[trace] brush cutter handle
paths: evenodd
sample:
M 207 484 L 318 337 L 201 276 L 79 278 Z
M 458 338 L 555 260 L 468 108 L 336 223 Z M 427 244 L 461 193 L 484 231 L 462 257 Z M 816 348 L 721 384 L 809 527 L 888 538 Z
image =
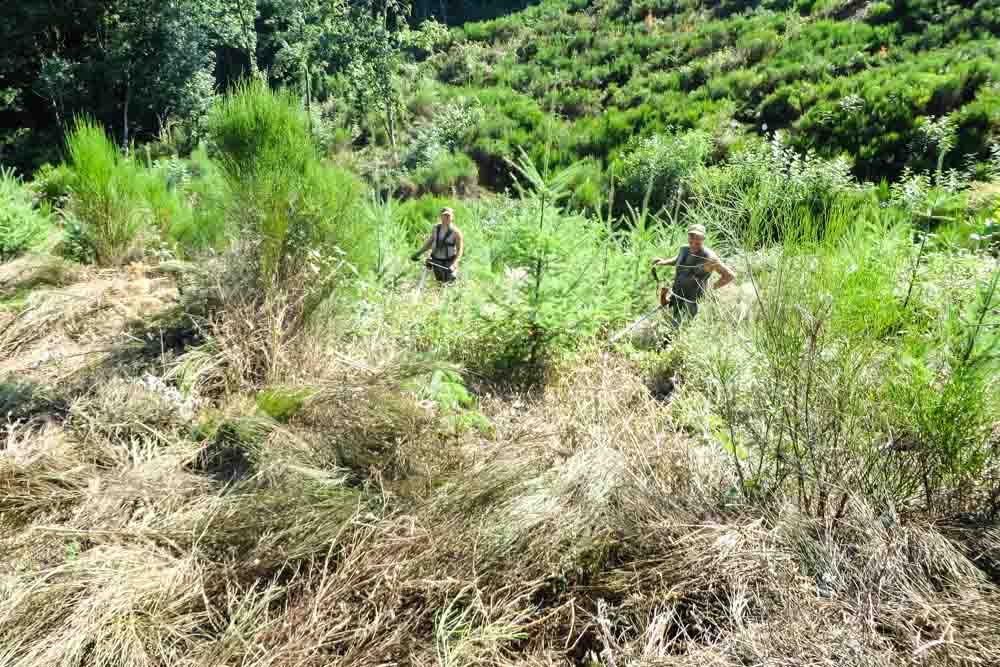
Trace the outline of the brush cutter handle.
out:
M 651 268 L 651 272 L 655 282 L 658 287 L 658 294 L 660 303 L 660 307 L 665 307 L 669 305 L 672 297 L 672 291 L 670 287 L 660 287 L 660 279 L 657 272 L 655 262 Z
M 441 269 L 450 271 L 454 272 L 454 267 L 444 266 L 446 265 L 439 264 L 428 259 L 425 263 L 427 267 L 436 267 Z

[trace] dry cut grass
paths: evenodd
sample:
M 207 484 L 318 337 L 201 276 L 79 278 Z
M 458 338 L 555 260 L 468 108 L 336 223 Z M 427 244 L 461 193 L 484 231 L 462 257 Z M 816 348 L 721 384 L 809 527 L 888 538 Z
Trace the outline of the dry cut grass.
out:
M 280 420 L 260 410 L 259 394 L 227 392 L 224 375 L 240 347 L 202 348 L 178 359 L 173 380 L 195 377 L 185 394 L 161 379 L 118 377 L 97 384 L 71 402 L 61 423 L 12 423 L 0 451 L 0 662 L 4 666 L 70 665 L 300 667 L 403 665 L 663 665 L 690 666 L 785 665 L 1000 665 L 1000 534 L 996 528 L 936 524 L 898 516 L 890 503 L 856 497 L 841 521 L 829 522 L 802 514 L 791 504 L 752 505 L 729 493 L 736 480 L 726 454 L 684 431 L 667 402 L 653 398 L 638 369 L 604 351 L 586 352 L 539 395 L 483 399 L 480 409 L 492 422 L 491 434 L 454 436 L 403 387 L 427 368 L 304 343 L 288 359 L 272 366 L 267 383 L 306 398 Z

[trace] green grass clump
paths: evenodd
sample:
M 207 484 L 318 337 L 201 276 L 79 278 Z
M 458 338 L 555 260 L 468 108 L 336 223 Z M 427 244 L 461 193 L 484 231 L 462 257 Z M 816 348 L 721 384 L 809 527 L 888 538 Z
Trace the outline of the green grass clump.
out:
M 286 423 L 300 411 L 305 403 L 315 392 L 308 389 L 291 389 L 283 387 L 270 387 L 262 390 L 258 393 L 255 400 L 258 408 L 269 417 L 277 422 Z
M 209 120 L 209 132 L 222 165 L 230 179 L 263 177 L 270 170 L 280 168 L 294 174 L 302 174 L 317 158 L 317 150 L 309 135 L 307 117 L 297 97 L 289 91 L 272 90 L 263 82 L 251 80 L 242 82 L 214 108 Z
M 69 208 L 79 225 L 80 244 L 87 249 L 80 254 L 92 254 L 94 261 L 103 266 L 120 265 L 136 251 L 140 235 L 150 218 L 150 211 L 143 198 L 144 190 L 149 187 L 139 167 L 127 157 L 121 155 L 101 126 L 92 120 L 82 118 L 77 120 L 67 138 L 68 152 L 74 174 L 72 194 Z
M 210 119 L 211 134 L 225 176 L 230 198 L 227 204 L 227 215 L 255 258 L 251 280 L 266 293 L 287 288 L 305 289 L 306 275 L 312 273 L 310 288 L 317 288 L 308 302 L 315 303 L 327 294 L 330 281 L 342 264 L 342 253 L 362 248 L 368 236 L 360 221 L 359 209 L 361 192 L 360 183 L 345 170 L 320 164 L 316 149 L 309 135 L 306 117 L 297 99 L 287 92 L 272 91 L 258 81 L 242 84 L 217 106 Z

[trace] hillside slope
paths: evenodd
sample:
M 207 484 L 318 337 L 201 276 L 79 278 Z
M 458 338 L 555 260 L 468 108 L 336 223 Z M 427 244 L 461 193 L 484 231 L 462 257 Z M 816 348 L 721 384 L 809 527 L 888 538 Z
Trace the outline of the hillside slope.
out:
M 959 142 L 947 152 L 944 166 L 975 171 L 1000 133 L 1000 8 L 993 0 L 868 2 L 853 0 L 658 0 L 642 4 L 612 0 L 549 0 L 495 20 L 468 24 L 454 33 L 450 48 L 432 58 L 438 77 L 453 93 L 477 97 L 490 112 L 463 146 L 477 161 L 488 185 L 504 183 L 502 160 L 521 146 L 537 157 L 547 148 L 556 164 L 594 157 L 607 167 L 632 137 L 677 129 L 703 128 L 714 136 L 721 156 L 748 137 L 786 130 L 794 147 L 828 156 L 849 155 L 857 177 L 874 181 L 897 178 L 906 166 L 916 170 L 935 167 L 938 157 L 932 119 L 948 116 L 958 131 Z
M 256 82 L 245 85 L 214 106 L 208 123 L 217 154 L 157 162 L 121 154 L 100 124 L 80 122 L 66 138 L 70 159 L 29 184 L 0 174 L 0 318 L 0 667 L 498 667 L 737 666 L 972 667 L 1000 664 L 1000 244 L 973 226 L 1000 219 L 998 204 L 927 234 L 924 193 L 893 189 L 889 201 L 776 145 L 670 178 L 694 195 L 682 222 L 706 222 L 709 243 L 738 274 L 733 285 L 706 291 L 696 318 L 676 329 L 666 313 L 624 329 L 649 308 L 670 274 L 649 269 L 684 243 L 684 224 L 623 224 L 567 210 L 565 172 L 550 175 L 524 160 L 517 167 L 533 189 L 516 198 L 384 200 L 354 175 L 324 160 L 298 96 Z M 456 283 L 440 286 L 411 255 L 444 204 L 453 206 L 467 244 Z M 56 203 L 32 207 L 46 192 Z

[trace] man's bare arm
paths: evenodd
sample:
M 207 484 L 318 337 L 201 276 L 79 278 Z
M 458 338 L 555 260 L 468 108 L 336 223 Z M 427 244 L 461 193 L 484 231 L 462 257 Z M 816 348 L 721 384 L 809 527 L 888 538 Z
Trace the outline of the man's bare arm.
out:
M 723 262 L 721 260 L 717 260 L 713 263 L 712 270 L 720 274 L 720 279 L 714 284 L 714 289 L 719 289 L 731 283 L 736 277 L 735 272 Z
M 656 258 L 652 261 L 654 266 L 673 266 L 677 261 L 679 257 L 675 256 L 669 259 Z

